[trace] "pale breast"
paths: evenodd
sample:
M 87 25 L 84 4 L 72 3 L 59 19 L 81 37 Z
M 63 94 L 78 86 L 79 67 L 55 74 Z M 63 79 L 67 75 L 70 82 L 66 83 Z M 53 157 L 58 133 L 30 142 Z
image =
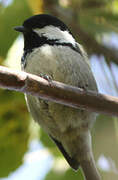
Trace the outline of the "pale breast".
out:
M 44 74 L 49 75 L 51 76 L 53 80 L 55 80 L 68 84 L 75 86 L 80 87 L 86 90 L 92 90 L 97 91 L 97 86 L 88 63 L 85 62 L 82 56 L 78 53 L 69 48 L 65 47 L 67 48 L 61 46 L 57 47 L 45 45 L 46 46 L 44 46 L 40 48 L 36 48 L 31 54 L 27 56 L 27 59 L 25 71 L 33 74 L 40 75 L 40 73 Z M 89 128 L 87 127 L 91 127 L 95 119 L 95 113 L 91 113 L 86 111 L 80 110 L 75 109 L 57 104 L 50 102 L 46 102 L 32 96 L 27 96 L 28 98 L 27 102 L 34 119 L 50 134 L 54 137 L 55 137 L 59 140 L 61 138 L 60 136 L 62 132 L 64 133 L 67 129 L 71 128 L 72 129 L 80 129 L 84 127 Z

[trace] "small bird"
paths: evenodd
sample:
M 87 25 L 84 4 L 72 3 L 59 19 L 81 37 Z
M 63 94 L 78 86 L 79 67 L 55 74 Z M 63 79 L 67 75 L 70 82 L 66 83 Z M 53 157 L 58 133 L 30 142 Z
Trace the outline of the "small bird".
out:
M 89 90 L 97 92 L 97 86 L 89 64 L 88 58 L 86 53 L 82 47 L 79 43 L 77 43 L 69 29 L 61 20 L 51 15 L 45 14 L 38 14 L 40 15 L 35 15 L 25 20 L 22 26 L 15 27 L 15 30 L 23 33 L 24 41 L 24 53 L 21 60 L 21 66 L 23 71 L 34 74 L 38 76 L 49 77 L 52 79 L 63 83 L 81 88 L 86 91 Z M 32 115 L 33 119 L 40 125 L 55 143 L 71 167 L 75 170 L 77 170 L 80 164 L 81 165 L 87 180 L 99 180 L 100 178 L 96 168 L 93 156 L 91 142 L 91 138 L 90 131 L 96 118 L 96 113 L 85 110 L 80 109 L 76 109 L 38 98 L 31 95 L 26 95 L 26 100 L 29 110 Z M 94 175 L 90 174 L 93 173 Z

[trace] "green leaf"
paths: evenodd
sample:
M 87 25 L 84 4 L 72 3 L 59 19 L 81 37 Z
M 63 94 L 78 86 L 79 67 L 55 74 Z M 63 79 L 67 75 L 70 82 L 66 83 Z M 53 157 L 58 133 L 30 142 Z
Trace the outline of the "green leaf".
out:
M 28 148 L 29 132 L 29 118 L 26 107 L 24 102 L 24 98 L 22 94 L 5 90 L 0 90 L 0 177 L 4 177 L 10 175 L 8 174 L 15 170 L 22 164 L 22 160 L 25 152 L 26 152 Z
M 62 156 L 63 157 L 61 153 L 54 142 L 53 141 L 48 135 L 48 134 L 44 132 L 42 128 L 40 130 L 40 140 L 43 145 L 47 148 L 48 148 L 48 149 L 53 155 L 57 157 Z
M 26 0 L 14 0 L 12 4 L 3 10 L 3 7 L 2 10 L 0 13 L 0 56 L 5 57 L 6 57 L 7 52 L 11 46 L 16 37 L 17 37 L 18 33 L 14 31 L 14 29 L 13 28 L 18 25 L 21 25 L 24 20 L 25 19 L 31 15 L 31 13 Z

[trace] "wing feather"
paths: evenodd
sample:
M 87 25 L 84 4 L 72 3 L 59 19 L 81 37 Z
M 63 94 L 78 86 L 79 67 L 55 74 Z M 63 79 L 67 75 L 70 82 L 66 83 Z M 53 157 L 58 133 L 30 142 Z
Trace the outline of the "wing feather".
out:
M 62 142 L 60 142 L 51 136 L 50 136 L 57 146 L 65 158 L 66 160 L 73 169 L 76 170 L 79 168 L 79 164 L 77 160 L 69 156 L 67 152 L 65 150 L 62 144 L 60 143 Z

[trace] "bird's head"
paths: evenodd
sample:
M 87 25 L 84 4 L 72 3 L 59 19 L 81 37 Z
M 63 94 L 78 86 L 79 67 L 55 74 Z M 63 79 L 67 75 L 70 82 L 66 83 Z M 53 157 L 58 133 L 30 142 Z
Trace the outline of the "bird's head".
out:
M 30 48 L 40 47 L 41 46 L 47 43 L 47 42 L 51 44 L 52 43 L 58 42 L 61 43 L 72 43 L 74 46 L 75 42 L 75 41 L 71 33 L 68 28 L 62 21 L 55 17 L 51 15 L 43 14 L 39 14 L 41 15 L 36 15 L 31 17 L 24 21 L 23 25 L 21 26 L 15 27 L 15 30 L 23 33 L 24 37 L 24 47 L 25 49 Z

